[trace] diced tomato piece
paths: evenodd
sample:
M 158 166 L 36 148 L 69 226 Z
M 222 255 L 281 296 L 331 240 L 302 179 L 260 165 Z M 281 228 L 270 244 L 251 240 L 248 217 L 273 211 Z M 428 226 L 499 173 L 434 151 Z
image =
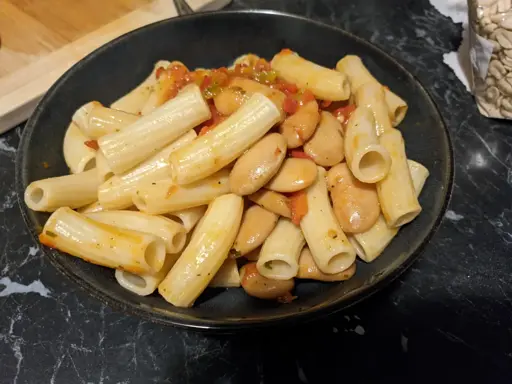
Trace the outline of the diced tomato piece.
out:
M 288 114 L 294 114 L 297 110 L 299 105 L 297 101 L 293 98 L 289 96 L 285 99 L 285 100 L 283 104 L 283 110 Z
M 207 88 L 212 85 L 212 77 L 208 75 L 206 76 L 205 76 L 201 84 L 201 90 L 205 90 Z
M 155 76 L 157 80 L 166 72 L 166 68 L 162 67 L 164 66 L 159 66 L 161 67 L 158 67 L 155 73 Z
M 308 213 L 308 202 L 306 192 L 303 190 L 293 193 L 290 197 L 290 205 L 292 216 L 292 222 L 296 225 L 300 225 L 300 222 L 304 216 Z
M 285 81 L 280 80 L 276 87 L 283 92 L 288 95 L 290 94 L 294 94 L 298 92 L 298 88 L 295 84 L 291 83 L 283 82 Z
M 321 108 L 328 108 L 332 103 L 332 101 L 328 100 L 322 100 L 321 103 Z
M 304 90 L 304 91 L 301 96 L 301 105 L 304 104 L 308 103 L 308 102 L 316 100 L 314 94 L 309 90 Z
M 344 107 L 340 108 L 339 108 L 332 112 L 335 117 L 340 117 L 341 115 L 344 119 L 345 124 L 346 123 L 350 117 L 353 112 L 354 112 L 356 108 L 355 104 L 350 104 Z
M 90 148 L 94 150 L 98 150 L 99 148 L 99 146 L 97 140 L 87 140 L 89 141 L 85 141 L 84 144 L 85 145 Z
M 174 79 L 176 80 L 181 79 L 189 72 L 187 68 L 185 66 L 181 65 L 174 65 L 170 68 L 170 72 Z
M 301 150 L 291 150 L 290 155 L 292 156 L 290 157 L 297 158 L 308 159 L 312 160 L 310 156 L 303 151 Z
M 203 135 L 210 131 L 227 118 L 218 112 L 218 111 L 215 107 L 214 103 L 210 101 L 208 104 L 211 112 L 211 118 L 200 125 L 196 130 L 199 136 Z
M 257 71 L 267 71 L 271 70 L 271 67 L 269 62 L 262 58 L 261 58 L 255 63 L 254 68 Z
M 229 79 L 229 77 L 228 73 L 221 70 L 213 70 L 211 74 L 212 82 L 213 84 L 221 86 L 227 83 Z

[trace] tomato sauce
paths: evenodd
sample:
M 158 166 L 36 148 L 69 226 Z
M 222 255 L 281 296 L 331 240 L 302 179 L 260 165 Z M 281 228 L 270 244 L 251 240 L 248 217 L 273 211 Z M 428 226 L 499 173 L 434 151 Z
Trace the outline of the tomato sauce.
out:
M 223 88 L 227 86 L 233 78 L 240 77 L 247 78 L 281 91 L 287 96 L 284 102 L 283 109 L 287 115 L 292 115 L 302 106 L 311 101 L 316 100 L 312 92 L 306 89 L 301 89 L 295 84 L 287 82 L 283 79 L 279 78 L 277 72 L 272 69 L 271 63 L 261 57 L 256 59 L 250 59 L 250 63 L 236 64 L 231 70 L 223 67 L 217 69 L 189 71 L 184 65 L 177 63 L 167 68 L 161 67 L 157 69 L 156 76 L 162 86 L 169 87 L 165 94 L 165 100 L 173 99 L 184 86 L 193 83 L 197 84 L 200 88 L 204 98 L 209 101 L 222 92 Z M 212 111 L 212 118 L 198 127 L 197 132 L 201 135 L 209 131 L 225 118 L 209 103 Z M 279 54 L 293 54 L 292 50 L 284 49 Z M 329 106 L 331 102 L 324 100 L 323 105 Z M 171 81 L 165 81 L 166 78 Z

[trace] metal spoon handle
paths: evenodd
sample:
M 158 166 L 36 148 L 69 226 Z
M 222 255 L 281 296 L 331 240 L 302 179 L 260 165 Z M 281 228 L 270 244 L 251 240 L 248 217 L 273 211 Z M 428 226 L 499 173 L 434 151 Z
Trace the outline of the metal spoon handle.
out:
M 194 13 L 194 11 L 186 1 L 187 0 L 173 0 L 173 2 L 175 6 L 177 12 L 180 16 Z

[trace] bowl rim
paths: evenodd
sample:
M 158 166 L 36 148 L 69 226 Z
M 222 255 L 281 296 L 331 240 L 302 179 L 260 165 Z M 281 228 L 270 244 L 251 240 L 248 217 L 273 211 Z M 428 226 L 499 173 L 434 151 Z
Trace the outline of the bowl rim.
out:
M 291 13 L 264 9 L 246 9 L 210 12 L 202 12 L 165 19 L 139 28 L 122 35 L 93 51 L 67 70 L 50 88 L 39 102 L 24 128 L 17 152 L 15 166 L 15 189 L 19 206 L 25 223 L 32 237 L 36 242 L 44 255 L 57 270 L 94 298 L 117 311 L 134 315 L 158 324 L 171 325 L 190 330 L 223 332 L 228 333 L 244 330 L 311 321 L 346 309 L 368 298 L 390 284 L 416 261 L 439 228 L 452 196 L 454 176 L 454 159 L 452 142 L 450 133 L 435 100 L 430 93 L 416 77 L 392 56 L 377 46 L 366 40 L 342 29 L 313 19 Z M 48 98 L 55 93 L 73 72 L 112 46 L 118 44 L 143 30 L 148 30 L 163 24 L 180 22 L 208 17 L 215 17 L 234 14 L 241 15 L 260 15 L 277 16 L 296 20 L 332 30 L 347 37 L 385 57 L 414 80 L 428 97 L 446 136 L 447 144 L 447 171 L 444 201 L 430 231 L 419 245 L 401 264 L 378 276 L 372 283 L 350 292 L 319 308 L 315 307 L 289 314 L 285 314 L 262 320 L 243 320 L 187 319 L 157 312 L 152 307 L 140 306 L 111 297 L 90 284 L 62 265 L 54 254 L 61 252 L 48 249 L 39 243 L 37 229 L 30 217 L 29 208 L 24 204 L 23 165 L 30 134 L 37 126 L 40 114 L 45 108 Z

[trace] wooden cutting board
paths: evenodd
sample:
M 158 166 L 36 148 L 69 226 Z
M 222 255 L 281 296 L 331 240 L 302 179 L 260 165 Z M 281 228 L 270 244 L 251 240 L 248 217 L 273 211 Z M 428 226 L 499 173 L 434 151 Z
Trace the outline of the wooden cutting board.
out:
M 172 0 L 0 0 L 0 134 L 27 119 L 46 90 L 71 66 L 98 47 L 119 36 L 139 27 L 167 18 L 178 16 Z M 188 0 L 189 5 L 194 9 L 214 10 L 224 7 L 231 0 Z

